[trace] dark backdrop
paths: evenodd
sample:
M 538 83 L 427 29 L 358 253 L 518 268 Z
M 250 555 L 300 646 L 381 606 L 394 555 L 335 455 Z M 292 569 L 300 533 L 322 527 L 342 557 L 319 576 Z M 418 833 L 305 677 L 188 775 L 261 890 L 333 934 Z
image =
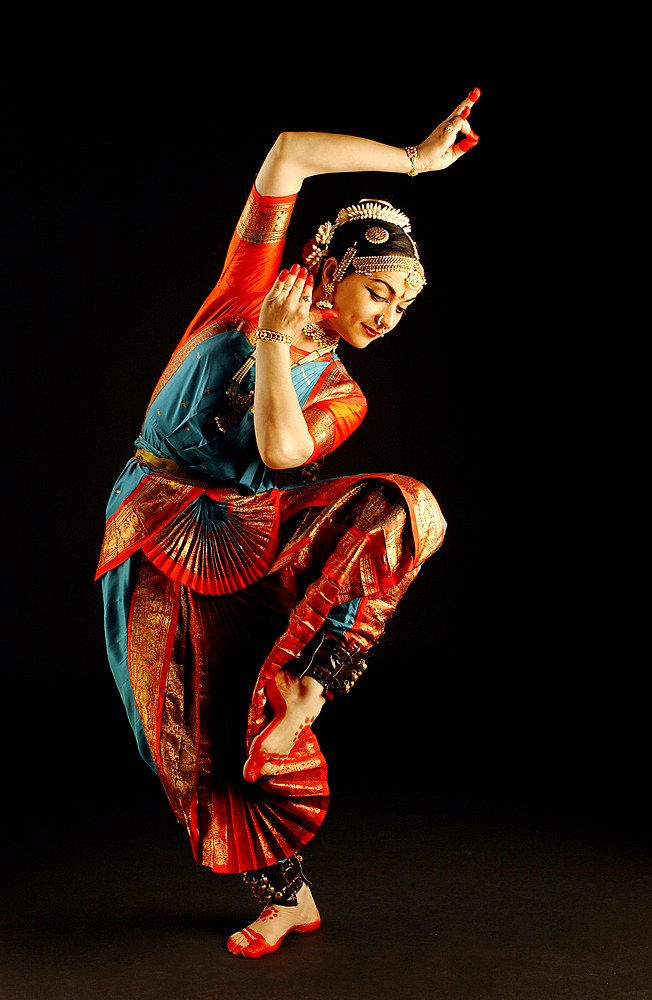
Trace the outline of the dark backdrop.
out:
M 556 213 L 555 181 L 536 142 L 526 142 L 543 123 L 501 61 L 464 57 L 453 72 L 411 67 L 387 89 L 337 71 L 330 91 L 316 88 L 320 70 L 311 63 L 280 75 L 258 72 L 254 95 L 240 60 L 213 62 L 199 82 L 169 66 L 164 85 L 158 75 L 60 75 L 35 108 L 16 112 L 10 152 L 12 227 L 7 273 L 11 292 L 5 486 L 10 514 L 10 665 L 7 671 L 7 701 L 21 773 L 16 825 L 24 833 L 35 802 L 84 811 L 106 795 L 137 800 L 151 777 L 139 758 L 105 659 L 99 590 L 91 582 L 101 541 L 105 500 L 132 447 L 151 390 L 182 332 L 218 276 L 227 244 L 262 158 L 280 130 L 350 131 L 401 146 L 422 140 L 476 84 L 484 91 L 471 119 L 481 143 L 450 170 L 429 176 L 335 175 L 306 181 L 295 212 L 284 262 L 290 266 L 317 225 L 363 195 L 389 199 L 411 216 L 429 284 L 396 333 L 361 353 L 343 347 L 341 357 L 368 397 L 370 411 L 360 430 L 327 461 L 327 475 L 394 470 L 424 481 L 437 496 L 450 526 L 443 548 L 428 562 L 391 623 L 370 669 L 349 699 L 330 707 L 318 725 L 335 788 L 389 785 L 393 793 L 430 809 L 588 825 L 595 830 L 641 828 L 642 737 L 622 658 L 607 632 L 598 593 L 612 585 L 603 563 L 587 556 L 605 543 L 591 489 L 578 495 L 580 382 L 573 382 L 573 343 L 564 324 L 568 275 L 556 265 L 567 233 Z

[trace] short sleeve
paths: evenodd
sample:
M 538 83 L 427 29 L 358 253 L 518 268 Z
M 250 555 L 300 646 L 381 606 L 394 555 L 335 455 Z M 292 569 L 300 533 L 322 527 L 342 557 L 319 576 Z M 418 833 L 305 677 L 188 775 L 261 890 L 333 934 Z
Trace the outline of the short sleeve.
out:
M 314 445 L 314 450 L 307 462 L 316 461 L 334 450 L 359 426 L 367 412 L 367 401 L 359 387 L 351 378 L 339 360 L 335 360 L 328 367 L 303 407 L 303 414 Z
M 216 285 L 193 319 L 178 346 L 182 346 L 190 337 L 213 321 L 227 316 L 236 315 L 243 318 L 252 326 L 257 325 L 262 303 L 280 268 L 287 230 L 296 200 L 296 194 L 280 197 L 265 197 L 258 194 L 254 184 L 230 242 L 222 272 Z

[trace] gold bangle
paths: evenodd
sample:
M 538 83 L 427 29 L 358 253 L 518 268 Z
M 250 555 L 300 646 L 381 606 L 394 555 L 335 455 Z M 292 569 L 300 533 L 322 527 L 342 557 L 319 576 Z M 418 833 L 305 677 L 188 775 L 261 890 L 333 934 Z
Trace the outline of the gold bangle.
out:
M 416 168 L 416 159 L 418 152 L 417 148 L 413 146 L 409 146 L 404 149 L 409 159 L 411 164 L 411 168 L 408 175 L 409 176 L 413 177 L 417 176 L 418 172 Z
M 286 344 L 291 346 L 292 342 L 292 338 L 287 335 L 279 333 L 277 331 L 262 329 L 256 329 L 256 339 L 261 340 Z

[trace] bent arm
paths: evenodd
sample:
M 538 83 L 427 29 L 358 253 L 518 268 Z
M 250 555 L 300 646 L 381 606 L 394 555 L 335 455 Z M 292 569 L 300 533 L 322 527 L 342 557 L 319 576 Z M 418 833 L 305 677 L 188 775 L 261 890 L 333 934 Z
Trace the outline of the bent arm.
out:
M 305 178 L 321 174 L 341 172 L 357 172 L 370 171 L 408 173 L 412 167 L 405 149 L 354 136 L 312 132 L 287 132 L 281 134 L 268 154 L 256 179 L 256 188 L 262 196 L 279 196 L 293 194 L 299 191 Z
M 253 414 L 256 442 L 263 462 L 271 469 L 295 468 L 305 463 L 312 453 L 314 446 L 299 404 L 292 380 L 290 360 L 290 342 L 303 328 L 308 320 L 313 283 L 305 268 L 301 270 L 297 264 L 290 272 L 282 272 L 265 298 L 260 316 L 260 327 L 277 332 L 286 342 L 256 340 L 256 372 Z
M 314 444 L 298 402 L 291 375 L 288 345 L 258 341 L 256 348 L 256 375 L 254 405 L 253 410 L 255 435 L 259 452 L 265 465 L 275 470 L 296 468 L 305 464 L 314 451 Z
M 471 129 L 467 120 L 471 109 L 480 96 L 480 89 L 474 88 L 463 102 L 456 107 L 449 118 L 439 125 L 417 147 L 411 147 L 415 152 L 414 162 L 403 147 L 397 147 L 355 136 L 314 132 L 284 132 L 278 138 L 266 158 L 255 182 L 260 195 L 274 197 L 297 193 L 306 177 L 328 173 L 373 171 L 403 173 L 432 171 L 444 169 L 475 145 L 479 138 Z M 455 142 L 460 131 L 463 135 L 461 142 Z

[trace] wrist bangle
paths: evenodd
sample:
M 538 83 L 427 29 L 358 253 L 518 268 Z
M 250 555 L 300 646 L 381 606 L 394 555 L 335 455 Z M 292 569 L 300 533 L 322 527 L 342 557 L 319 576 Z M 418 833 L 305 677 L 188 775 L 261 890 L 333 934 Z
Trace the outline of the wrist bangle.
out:
M 411 168 L 409 172 L 408 176 L 414 177 L 417 176 L 418 172 L 416 168 L 416 159 L 418 151 L 416 147 L 412 146 L 405 147 L 405 151 L 409 159 L 411 164 Z
M 287 335 L 272 330 L 260 329 L 256 329 L 256 339 L 261 340 L 281 343 L 291 345 L 293 339 Z

